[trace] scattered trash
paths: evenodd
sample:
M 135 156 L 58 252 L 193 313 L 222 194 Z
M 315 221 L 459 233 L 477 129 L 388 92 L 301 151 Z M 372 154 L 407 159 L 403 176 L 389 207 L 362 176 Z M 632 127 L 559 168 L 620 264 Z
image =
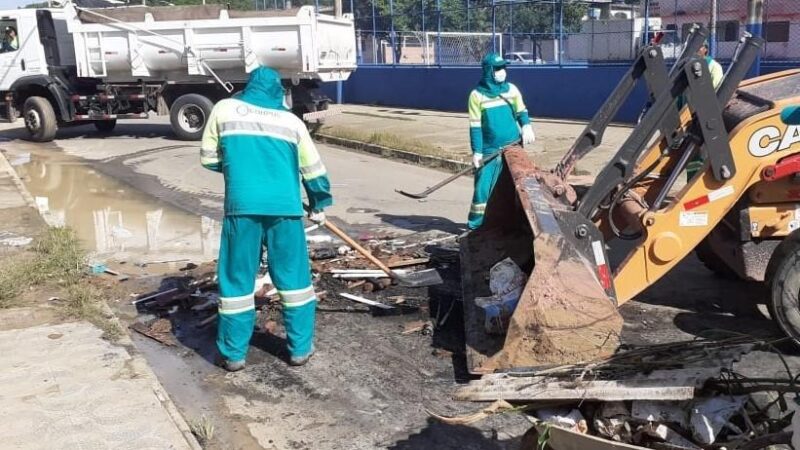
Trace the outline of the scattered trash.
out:
M 89 269 L 89 273 L 94 274 L 100 274 L 105 273 L 108 269 L 105 264 L 101 263 L 88 263 L 90 264 L 86 264 Z
M 595 450 L 646 449 L 679 450 L 717 449 L 750 450 L 787 447 L 769 447 L 775 444 L 788 445 L 792 437 L 788 431 L 794 412 L 783 396 L 800 394 L 795 375 L 790 373 L 784 378 L 748 378 L 729 369 L 746 353 L 765 346 L 755 338 L 739 336 L 721 340 L 701 339 L 628 349 L 603 360 L 589 363 L 542 368 L 537 371 L 489 374 L 459 389 L 454 396 L 459 400 L 512 402 L 535 416 L 530 442 L 547 442 L 547 448 L 554 450 L 590 449 Z M 591 426 L 587 425 L 583 418 L 591 418 Z M 757 402 L 757 394 L 766 394 Z M 553 403 L 562 405 L 554 410 Z
M 329 243 L 333 242 L 332 236 L 325 234 L 320 234 L 316 235 L 307 235 L 305 240 L 309 243 L 317 244 L 322 243 Z
M 364 304 L 375 307 L 383 309 L 394 309 L 394 306 L 388 305 L 368 299 L 350 294 L 346 293 L 339 293 L 338 295 L 344 298 Z
M 203 311 L 211 309 L 217 306 L 219 299 L 218 295 L 213 293 L 209 293 L 211 294 L 206 294 L 206 300 L 203 302 L 195 305 L 191 307 L 191 310 L 196 311 Z
M 218 314 L 216 313 L 197 323 L 196 327 L 198 328 L 202 328 L 217 320 L 218 316 Z
M 552 409 L 541 409 L 536 412 L 536 417 L 545 423 L 555 426 L 584 434 L 588 433 L 588 426 L 586 421 L 582 414 L 578 409 L 562 408 Z
M 432 328 L 432 324 L 428 321 L 419 320 L 404 324 L 404 331 L 400 334 L 404 335 L 408 335 L 413 334 L 418 332 L 424 335 L 429 334 Z
M 475 303 L 483 312 L 484 326 L 487 333 L 497 335 L 505 334 L 511 317 L 516 308 L 527 279 L 526 275 L 510 258 L 506 258 L 493 266 L 490 271 L 490 290 L 493 295 L 488 297 L 479 297 L 475 299 Z
M 28 245 L 34 240 L 30 237 L 18 236 L 10 236 L 6 237 L 0 239 L 0 245 L 12 247 L 20 247 Z
M 179 288 L 172 288 L 167 290 L 163 291 L 132 301 L 131 304 L 134 305 L 156 299 L 157 298 L 169 294 L 174 293 L 179 291 Z
M 310 251 L 310 258 L 313 260 L 320 260 L 331 259 L 335 258 L 338 254 L 336 249 L 329 247 L 318 248 Z
M 690 424 L 693 437 L 700 443 L 704 445 L 713 444 L 716 440 L 717 436 L 728 423 L 731 417 L 742 408 L 747 398 L 746 396 L 734 396 L 732 397 L 714 397 L 702 399 L 697 399 L 691 409 Z
M 170 321 L 162 318 L 163 319 L 157 319 L 146 324 L 139 322 L 134 323 L 131 327 L 133 330 L 141 334 L 168 346 L 174 346 L 178 344 L 172 332 L 172 325 Z

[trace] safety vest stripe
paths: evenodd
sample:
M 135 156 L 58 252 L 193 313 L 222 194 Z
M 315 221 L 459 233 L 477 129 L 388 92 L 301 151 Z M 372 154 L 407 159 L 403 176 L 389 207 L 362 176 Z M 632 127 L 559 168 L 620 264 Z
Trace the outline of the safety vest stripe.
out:
M 248 306 L 236 309 L 228 309 L 224 310 L 220 308 L 218 312 L 218 314 L 223 315 L 230 315 L 239 314 L 244 312 L 251 311 L 255 309 L 255 305 L 250 305 Z
M 311 300 L 315 299 L 315 295 L 313 286 L 309 286 L 309 287 L 297 290 L 285 291 L 278 291 L 284 305 L 295 306 L 307 303 Z
M 481 204 L 472 204 L 470 208 L 470 213 L 477 214 L 484 214 L 486 206 L 486 202 Z
M 267 135 L 291 142 L 297 145 L 297 135 L 292 129 L 277 125 L 257 122 L 243 121 L 227 121 L 220 124 L 220 132 L 221 136 L 236 134 L 244 134 Z
M 300 167 L 300 171 L 304 178 L 308 179 L 313 178 L 322 174 L 326 172 L 324 165 L 320 159 L 317 162 L 304 167 Z
M 303 301 L 295 302 L 291 303 L 283 302 L 283 307 L 291 309 L 292 308 L 297 308 L 313 302 L 317 300 L 316 295 L 312 295 L 312 296 Z
M 221 314 L 233 314 L 255 308 L 254 294 L 253 293 L 244 296 L 234 297 L 220 297 L 219 312 Z

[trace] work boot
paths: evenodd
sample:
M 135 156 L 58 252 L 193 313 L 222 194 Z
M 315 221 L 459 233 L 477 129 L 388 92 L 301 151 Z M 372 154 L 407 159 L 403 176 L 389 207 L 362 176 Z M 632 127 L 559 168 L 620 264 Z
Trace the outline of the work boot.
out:
M 307 355 L 300 357 L 294 356 L 290 356 L 289 361 L 290 366 L 302 366 L 306 364 L 314 353 L 315 349 L 313 344 L 310 351 Z
M 219 354 L 215 355 L 215 365 L 221 367 L 229 372 L 236 372 L 244 369 L 246 364 L 245 365 L 245 360 L 237 361 L 231 361 L 226 359 Z

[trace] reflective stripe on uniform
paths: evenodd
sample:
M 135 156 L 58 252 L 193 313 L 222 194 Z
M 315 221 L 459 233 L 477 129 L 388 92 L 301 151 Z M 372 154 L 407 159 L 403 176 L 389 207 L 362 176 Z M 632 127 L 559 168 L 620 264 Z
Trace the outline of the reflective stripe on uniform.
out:
M 318 161 L 309 165 L 304 167 L 300 167 L 300 171 L 304 179 L 309 179 L 314 178 L 326 174 L 326 169 L 324 165 L 320 159 Z
M 220 136 L 241 135 L 261 135 L 273 137 L 297 144 L 297 133 L 292 129 L 278 125 L 259 122 L 243 121 L 227 121 L 220 124 Z
M 226 315 L 235 314 L 252 310 L 255 308 L 254 294 L 252 293 L 247 295 L 235 297 L 220 297 L 219 314 Z
M 480 128 L 482 125 L 483 124 L 479 121 L 470 121 L 470 127 L 475 127 Z
M 484 214 L 486 206 L 486 202 L 481 204 L 472 204 L 470 208 L 470 213 L 474 214 L 478 214 L 480 215 Z
M 300 307 L 316 300 L 316 296 L 312 285 L 309 287 L 297 290 L 279 291 L 279 294 L 282 300 L 284 307 L 289 308 Z

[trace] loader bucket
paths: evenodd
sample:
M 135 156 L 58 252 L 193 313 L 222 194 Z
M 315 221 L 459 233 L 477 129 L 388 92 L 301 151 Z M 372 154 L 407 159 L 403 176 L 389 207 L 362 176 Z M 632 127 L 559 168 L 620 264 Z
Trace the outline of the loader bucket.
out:
M 497 371 L 539 369 L 557 365 L 585 362 L 610 355 L 617 349 L 623 321 L 618 311 L 602 235 L 595 225 L 574 211 L 568 202 L 555 198 L 543 184 L 549 173 L 537 170 L 522 148 L 512 148 L 504 151 L 504 167 L 487 205 L 484 224 L 461 241 L 461 261 L 468 365 L 472 373 L 479 374 Z M 491 335 L 486 332 L 481 311 L 474 298 L 489 295 L 488 275 L 491 267 L 505 258 L 510 258 L 529 276 L 521 297 L 510 319 L 506 336 Z

